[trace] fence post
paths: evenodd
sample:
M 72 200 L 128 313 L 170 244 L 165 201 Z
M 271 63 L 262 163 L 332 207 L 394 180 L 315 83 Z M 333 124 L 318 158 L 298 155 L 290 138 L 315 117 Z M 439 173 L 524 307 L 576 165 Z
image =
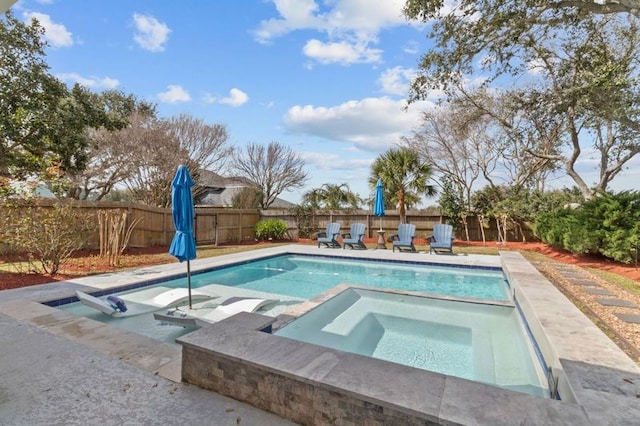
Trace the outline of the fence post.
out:
M 128 205 L 127 209 L 127 213 L 125 225 L 124 229 L 128 230 L 131 224 L 131 221 L 132 209 L 131 205 Z M 146 237 L 146 233 L 145 233 L 143 241 L 143 245 L 148 247 L 148 243 Z
M 168 245 L 167 240 L 167 219 L 166 208 L 164 212 L 163 210 L 163 215 L 162 228 L 163 226 L 162 235 L 163 245 Z
M 214 217 L 214 240 L 215 238 L 214 246 L 217 247 L 218 247 L 218 212 L 215 212 Z

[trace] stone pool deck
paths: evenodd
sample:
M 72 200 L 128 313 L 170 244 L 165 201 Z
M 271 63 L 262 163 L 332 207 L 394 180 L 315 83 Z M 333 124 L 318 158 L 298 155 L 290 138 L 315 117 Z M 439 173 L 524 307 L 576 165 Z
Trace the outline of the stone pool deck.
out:
M 126 285 L 139 280 L 158 279 L 185 272 L 184 265 L 177 263 L 0 292 L 0 424 L 151 424 L 175 421 L 197 424 L 289 424 L 285 419 L 213 392 L 180 382 L 183 362 L 179 348 L 119 330 L 36 303 L 70 297 L 78 290 L 91 292 Z M 634 424 L 640 416 L 640 369 L 541 275 L 517 253 L 505 252 L 498 256 L 430 255 L 422 253 L 393 253 L 381 250 L 358 251 L 327 249 L 295 245 L 192 261 L 192 271 L 286 252 L 489 266 L 503 266 L 513 286 L 516 299 L 522 308 L 548 363 L 558 378 L 562 402 L 543 399 L 428 372 L 410 374 L 412 384 L 418 376 L 433 385 L 423 397 L 410 383 L 394 382 L 381 363 L 373 371 L 325 361 L 353 357 L 325 350 L 301 351 L 290 375 L 300 375 L 302 370 L 314 376 L 304 380 L 329 378 L 338 384 L 376 393 L 367 403 L 389 400 L 395 410 L 417 414 L 415 400 L 431 411 L 413 417 L 416 424 Z M 184 344 L 212 351 L 235 353 L 248 347 L 248 341 L 234 342 L 221 338 L 239 325 L 231 319 L 183 337 Z M 254 362 L 268 364 L 275 361 L 265 353 L 263 343 L 249 350 Z M 389 386 L 397 386 L 392 396 L 379 391 Z M 235 334 L 255 337 L 256 330 L 246 330 Z M 258 339 L 273 337 L 260 332 Z M 403 408 L 403 404 L 413 404 L 411 409 Z

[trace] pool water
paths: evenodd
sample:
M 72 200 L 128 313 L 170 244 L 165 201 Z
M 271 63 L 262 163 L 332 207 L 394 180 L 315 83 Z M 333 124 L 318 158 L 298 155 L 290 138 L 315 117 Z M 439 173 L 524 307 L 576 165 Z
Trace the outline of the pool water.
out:
M 332 258 L 319 256 L 283 255 L 217 269 L 192 275 L 192 289 L 207 286 L 223 287 L 214 292 L 220 296 L 232 292 L 242 296 L 278 299 L 292 299 L 307 300 L 319 295 L 336 286 L 345 283 L 414 291 L 430 292 L 454 296 L 498 300 L 508 300 L 507 284 L 502 271 L 425 265 L 416 263 L 400 263 Z M 176 338 L 192 330 L 161 323 L 150 314 L 119 318 L 107 316 L 78 302 L 60 306 L 63 310 L 173 344 Z M 156 284 L 169 288 L 183 288 L 187 286 L 185 277 Z
M 340 350 L 373 357 L 417 368 L 433 371 L 540 396 L 548 396 L 543 368 L 538 360 L 533 346 L 525 331 L 515 307 L 490 305 L 413 296 L 358 289 L 348 289 L 291 322 L 276 332 L 277 335 Z
M 504 301 L 509 299 L 506 280 L 501 270 L 477 269 L 429 265 L 414 263 L 398 263 L 293 255 L 285 255 L 238 265 L 194 275 L 191 280 L 194 288 L 212 283 L 265 292 L 309 299 L 325 292 L 336 285 L 344 283 L 402 290 L 429 292 L 446 295 Z M 184 279 L 162 284 L 167 286 L 176 285 L 184 285 Z
M 135 316 L 118 318 L 106 315 L 94 309 L 88 307 L 79 302 L 60 306 L 59 308 L 69 313 L 94 320 L 120 329 L 129 331 L 149 337 L 157 340 L 176 345 L 174 340 L 194 330 L 194 328 L 189 329 L 161 323 L 160 321 L 155 320 L 152 313 L 144 314 Z

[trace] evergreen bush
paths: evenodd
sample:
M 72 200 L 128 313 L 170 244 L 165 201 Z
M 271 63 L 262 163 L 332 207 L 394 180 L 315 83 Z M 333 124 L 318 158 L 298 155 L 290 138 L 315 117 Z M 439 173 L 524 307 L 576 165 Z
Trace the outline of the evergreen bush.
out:
M 283 220 L 279 219 L 266 219 L 257 223 L 254 228 L 257 239 L 264 240 L 280 240 L 284 239 L 288 232 L 288 228 L 286 224 Z
M 617 194 L 603 193 L 585 202 L 579 207 L 574 209 L 566 208 L 557 209 L 541 214 L 536 218 L 535 227 L 536 235 L 544 242 L 553 246 L 562 248 L 577 254 L 600 254 L 610 259 L 624 263 L 631 263 L 635 257 L 635 253 L 640 241 L 640 193 L 632 191 L 625 191 Z

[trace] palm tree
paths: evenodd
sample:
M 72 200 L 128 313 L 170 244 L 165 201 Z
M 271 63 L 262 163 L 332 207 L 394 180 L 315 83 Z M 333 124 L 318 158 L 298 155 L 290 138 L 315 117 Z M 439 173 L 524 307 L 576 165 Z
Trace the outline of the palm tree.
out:
M 422 162 L 416 151 L 405 147 L 392 148 L 379 156 L 372 165 L 369 183 L 374 189 L 378 178 L 382 180 L 386 193 L 390 195 L 389 202 L 396 203 L 399 207 L 400 223 L 406 223 L 406 209 L 417 203 L 422 195 L 432 196 L 436 194 L 435 187 L 427 184 L 433 172 L 431 167 L 428 163 Z
M 361 202 L 360 196 L 352 192 L 347 183 L 337 184 L 324 183 L 320 188 L 314 188 L 304 194 L 303 199 L 304 203 L 318 209 L 321 207 L 334 210 L 346 208 L 358 208 Z
M 323 197 L 323 191 L 319 188 L 314 188 L 305 193 L 302 200 L 304 205 L 310 206 L 314 209 L 320 209 Z

